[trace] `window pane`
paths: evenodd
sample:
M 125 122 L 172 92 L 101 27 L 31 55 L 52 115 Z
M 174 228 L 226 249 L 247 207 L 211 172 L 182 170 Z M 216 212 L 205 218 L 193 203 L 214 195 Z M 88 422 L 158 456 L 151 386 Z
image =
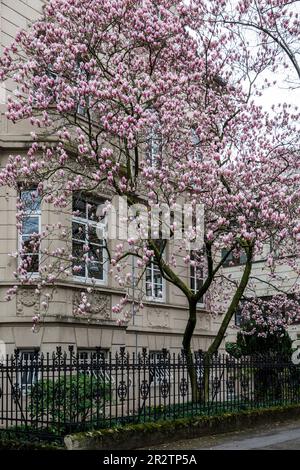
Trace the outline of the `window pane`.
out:
M 154 276 L 153 281 L 154 279 L 154 284 L 157 284 L 162 285 L 162 277 L 160 273 L 154 272 Z
M 74 194 L 73 197 L 73 212 L 76 212 L 75 216 L 78 217 L 86 218 L 86 203 L 84 199 L 78 195 Z
M 20 358 L 22 362 L 20 369 L 20 373 L 18 379 L 18 384 L 24 392 L 28 389 L 38 381 L 38 368 L 37 363 L 35 360 L 35 353 L 32 351 L 25 351 L 20 353 Z
M 38 194 L 36 189 L 33 189 L 29 190 L 21 191 L 20 197 L 23 204 L 23 210 L 27 212 L 35 212 L 40 211 L 41 199 L 40 195 Z
M 39 233 L 39 218 L 37 217 L 27 217 L 22 220 L 22 234 L 27 235 L 34 233 Z
M 162 285 L 156 284 L 154 286 L 154 297 L 157 298 L 162 298 Z
M 228 266 L 232 261 L 233 257 L 232 252 L 231 252 L 226 259 L 224 263 L 224 266 Z M 228 252 L 229 251 L 225 248 L 222 249 L 222 255 L 221 253 L 222 258 L 226 258 L 225 257 Z
M 21 238 L 21 247 L 25 254 L 21 258 L 21 263 L 23 268 L 29 273 L 38 273 L 39 269 L 39 254 L 38 254 L 40 246 L 38 237 L 33 234 L 39 234 L 39 230 L 40 214 L 35 216 L 25 216 L 22 221 Z M 32 200 L 30 195 L 33 191 L 22 192 L 21 196 L 22 200 L 29 201 L 26 208 L 31 207 L 31 209 L 36 211 L 39 207 L 37 200 Z M 34 203 L 30 207 L 30 201 Z
M 73 261 L 73 272 L 75 276 L 85 277 L 85 261 L 84 256 L 83 243 L 78 243 L 73 241 L 73 245 L 72 254 L 75 258 Z M 81 269 L 75 269 L 74 270 L 75 265 L 76 267 L 81 267 Z
M 35 355 L 36 354 L 32 351 L 23 351 L 25 352 L 21 352 L 21 359 L 24 361 L 32 361 L 34 359 Z
M 161 152 L 162 140 L 161 136 L 156 126 L 152 129 L 151 129 L 148 141 L 148 157 L 150 161 L 151 166 L 158 166 L 160 162 L 159 161 Z
M 240 253 L 234 253 L 234 254 L 231 252 L 224 264 L 225 267 L 231 266 L 235 266 L 246 263 L 247 259 L 246 255 L 244 251 L 240 251 Z M 228 251 L 229 250 L 223 249 L 222 250 L 222 258 L 224 258 L 224 257 Z
M 237 326 L 241 326 L 242 321 L 242 317 L 241 310 L 242 309 L 238 308 L 235 313 L 235 325 Z
M 240 264 L 246 264 L 247 260 L 247 257 L 245 252 L 241 252 L 240 257 L 240 261 L 239 259 Z
M 94 221 L 98 221 L 99 219 L 99 217 L 97 217 L 97 209 L 99 204 L 97 203 L 92 202 L 88 201 L 87 203 L 88 215 L 88 219 Z
M 103 279 L 104 275 L 103 268 L 103 248 L 102 248 L 97 245 L 90 244 L 89 246 L 90 250 L 89 251 L 88 272 L 88 277 L 92 277 L 98 279 Z
M 37 273 L 39 269 L 39 255 L 31 255 L 27 254 L 24 256 L 22 256 L 22 267 L 29 273 Z
M 197 291 L 200 290 L 200 289 L 203 285 L 203 278 L 201 277 L 199 277 L 201 274 L 202 273 L 198 273 L 198 275 L 197 279 L 196 280 Z
M 202 267 L 196 265 L 191 265 L 190 268 L 190 284 L 191 290 L 195 293 L 197 293 L 203 285 L 203 271 Z M 191 256 L 191 260 L 197 263 L 199 262 L 200 258 L 200 254 L 194 251 L 191 251 L 190 256 Z M 199 305 L 204 303 L 203 297 L 201 297 L 198 301 Z
M 31 237 L 33 236 L 23 236 L 22 239 L 22 248 L 25 252 L 27 255 L 27 253 L 30 254 L 37 253 L 39 248 L 39 243 L 37 239 L 33 238 Z
M 152 263 L 147 267 L 146 272 L 146 295 L 149 297 L 158 298 L 162 298 L 163 296 L 163 280 L 162 276 L 158 267 Z
M 190 286 L 192 291 L 195 292 L 195 281 L 194 274 L 192 271 L 191 275 Z
M 146 296 L 148 297 L 152 297 L 152 286 L 151 282 L 146 282 Z
M 194 150 L 193 155 L 192 157 L 198 160 L 202 159 L 201 158 L 200 143 L 200 139 L 195 130 L 196 129 L 192 129 L 191 136 L 192 146 L 193 144 Z
M 146 271 L 146 282 L 147 282 L 151 283 L 152 279 L 152 271 L 151 266 L 147 266 Z
M 89 261 L 88 264 L 88 276 L 89 278 L 93 278 L 101 280 L 103 280 L 104 276 L 103 270 L 103 266 L 101 263 L 94 261 Z
M 73 239 L 79 240 L 83 240 L 84 241 L 86 237 L 86 228 L 85 224 L 81 224 L 76 222 L 73 222 L 72 225 L 72 235 Z
M 103 248 L 102 248 L 97 245 L 90 244 L 89 247 L 89 259 L 92 261 L 96 261 L 102 263 L 103 263 Z
M 90 225 L 88 227 L 88 232 L 89 242 L 94 244 L 103 245 L 103 240 L 99 238 L 97 233 L 96 226 Z

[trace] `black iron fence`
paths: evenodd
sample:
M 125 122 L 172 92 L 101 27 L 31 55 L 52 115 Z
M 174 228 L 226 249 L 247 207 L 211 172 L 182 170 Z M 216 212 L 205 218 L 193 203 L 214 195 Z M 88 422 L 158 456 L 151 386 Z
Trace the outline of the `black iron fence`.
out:
M 91 353 L 75 353 L 71 347 L 68 352 L 64 354 L 59 347 L 54 354 L 20 353 L 4 358 L 0 364 L 0 432 L 26 434 L 26 437 L 51 438 L 62 438 L 65 434 L 80 431 L 118 426 L 130 423 L 144 423 L 154 421 L 196 416 L 208 416 L 229 412 L 281 405 L 300 403 L 300 367 L 293 364 L 290 359 L 277 356 L 233 358 L 227 355 L 218 355 L 208 359 L 200 352 L 195 353 L 192 363 L 188 363 L 184 354 L 170 354 L 165 350 L 148 355 L 145 350 L 138 354 L 127 354 L 124 348 L 114 355 L 101 350 Z M 191 370 L 194 370 L 194 379 L 190 380 Z

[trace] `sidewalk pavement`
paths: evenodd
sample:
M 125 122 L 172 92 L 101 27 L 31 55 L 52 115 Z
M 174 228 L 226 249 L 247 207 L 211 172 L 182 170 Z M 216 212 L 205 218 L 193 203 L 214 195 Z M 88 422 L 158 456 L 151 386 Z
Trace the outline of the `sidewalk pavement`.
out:
M 299 419 L 295 421 L 281 422 L 266 424 L 252 429 L 244 430 L 187 440 L 183 440 L 150 448 L 148 450 L 237 450 L 300 450 L 300 422 Z

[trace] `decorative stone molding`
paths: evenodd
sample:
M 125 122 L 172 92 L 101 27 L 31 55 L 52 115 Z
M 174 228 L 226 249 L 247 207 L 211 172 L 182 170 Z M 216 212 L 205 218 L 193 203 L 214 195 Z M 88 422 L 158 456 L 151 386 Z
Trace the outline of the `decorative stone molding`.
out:
M 147 315 L 147 321 L 149 326 L 154 327 L 169 328 L 170 326 L 170 319 L 169 314 L 167 309 L 163 309 L 154 307 L 150 308 L 148 308 Z
M 29 315 L 31 316 L 40 314 L 40 296 L 35 291 L 35 289 L 23 289 L 18 289 L 16 296 L 17 300 L 16 304 L 17 315 Z
M 97 316 L 99 318 L 107 320 L 111 319 L 111 296 L 104 294 L 100 292 L 94 292 L 90 294 L 87 294 L 89 303 L 90 303 L 89 314 L 93 316 Z M 73 311 L 77 312 L 76 311 L 81 302 L 81 292 L 77 290 L 73 294 Z
M 202 314 L 200 317 L 199 325 L 200 329 L 201 329 L 209 331 L 211 330 L 211 316 L 208 314 Z

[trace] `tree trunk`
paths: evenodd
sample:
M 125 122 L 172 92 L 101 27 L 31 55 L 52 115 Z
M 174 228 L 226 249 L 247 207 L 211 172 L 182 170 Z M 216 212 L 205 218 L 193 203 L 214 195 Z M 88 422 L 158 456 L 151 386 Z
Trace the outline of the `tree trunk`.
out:
M 211 363 L 212 356 L 217 353 L 220 346 L 223 340 L 229 324 L 237 308 L 247 286 L 251 272 L 252 266 L 252 259 L 253 249 L 249 248 L 247 255 L 247 260 L 243 274 L 239 285 L 224 317 L 221 325 L 215 338 L 213 342 L 210 346 L 205 356 L 204 363 L 204 398 L 206 402 L 209 401 L 209 379 Z
M 196 325 L 197 320 L 196 315 L 197 302 L 193 300 L 189 300 L 189 317 L 187 325 L 185 330 L 182 344 L 185 356 L 187 363 L 187 368 L 191 384 L 192 396 L 192 401 L 195 402 L 199 401 L 199 393 L 197 379 L 197 373 L 191 348 L 191 342 L 192 338 Z

